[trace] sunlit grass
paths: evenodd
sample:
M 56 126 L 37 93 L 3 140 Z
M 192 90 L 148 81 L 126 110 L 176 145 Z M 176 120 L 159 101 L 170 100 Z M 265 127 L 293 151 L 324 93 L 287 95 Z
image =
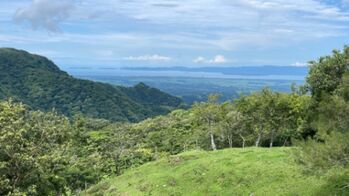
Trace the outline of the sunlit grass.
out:
M 166 158 L 156 162 L 149 163 L 140 167 L 129 171 L 122 175 L 102 182 L 86 191 L 87 195 L 199 195 L 248 195 L 253 194 L 257 196 L 260 195 L 321 195 L 321 191 L 327 182 L 325 177 L 312 176 L 304 174 L 299 166 L 293 162 L 290 153 L 293 148 L 275 148 L 271 149 L 255 148 L 247 148 L 245 149 L 230 149 L 213 152 L 197 151 L 186 152 L 179 155 Z

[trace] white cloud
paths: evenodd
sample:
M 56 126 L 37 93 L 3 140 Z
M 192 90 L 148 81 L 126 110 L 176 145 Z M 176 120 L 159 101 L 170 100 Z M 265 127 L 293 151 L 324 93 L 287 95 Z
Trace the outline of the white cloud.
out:
M 227 61 L 227 59 L 222 55 L 217 55 L 213 58 L 215 59 L 210 60 L 209 63 L 216 64 L 220 64 L 228 62 Z
M 255 19 L 260 19 L 255 21 L 268 20 L 278 22 L 278 20 L 288 18 L 294 20 L 298 18 L 300 22 L 305 18 L 311 16 L 325 18 L 329 20 L 336 20 L 343 17 L 348 17 L 348 13 L 344 12 L 339 8 L 318 0 L 294 0 L 290 1 L 280 0 L 236 0 L 232 1 L 194 0 L 189 1 L 175 0 L 171 0 L 166 3 L 160 0 L 134 0 L 130 1 L 120 0 L 104 0 L 102 5 L 95 5 L 95 0 L 86 0 L 91 5 L 103 7 L 114 8 L 108 10 L 114 12 L 134 18 L 141 19 L 145 19 L 155 23 L 167 23 L 171 24 L 190 23 L 202 25 L 223 26 L 234 26 L 237 24 L 243 24 L 248 21 L 247 25 Z M 341 0 L 346 3 L 349 0 Z
M 299 67 L 307 67 L 308 65 L 308 63 L 298 62 L 294 62 L 296 63 L 291 64 L 292 66 Z
M 101 1 L 93 0 L 0 0 L 1 44 L 14 47 L 39 48 L 43 50 L 59 48 L 62 55 L 71 56 L 78 58 L 94 58 L 97 62 L 101 59 L 140 61 L 170 61 L 152 55 L 126 57 L 130 54 L 142 54 L 146 51 L 151 51 L 151 54 L 170 54 L 175 58 L 178 53 L 182 58 L 176 58 L 176 63 L 180 61 L 184 64 L 186 59 L 192 60 L 193 54 L 207 54 L 213 51 L 226 54 L 233 50 L 240 54 L 239 61 L 243 59 L 247 62 L 255 61 L 248 54 L 252 48 L 261 55 L 251 55 L 272 63 L 276 61 L 272 54 L 262 55 L 266 51 L 298 46 L 315 41 L 314 43 L 325 43 L 327 38 L 337 37 L 344 42 L 349 33 L 349 10 L 339 6 L 349 0 L 330 1 L 314 0 L 294 0 L 290 1 L 280 0 L 197 0 L 184 1 L 180 0 L 105 0 Z M 51 32 L 64 31 L 64 34 L 51 34 L 44 31 L 33 31 L 26 29 L 19 30 L 13 23 L 12 19 L 18 22 L 31 25 L 33 29 L 43 29 Z M 194 63 L 203 64 L 224 63 L 225 58 L 208 57 L 194 59 Z M 293 56 L 278 64 L 286 64 L 297 58 Z M 109 55 L 108 49 L 113 51 L 117 56 Z M 307 47 L 317 48 L 322 44 Z M 322 48 L 327 50 L 334 44 Z M 309 59 L 315 55 L 308 53 Z M 18 10 L 13 17 L 14 10 Z M 306 58 L 302 54 L 300 59 Z M 229 58 L 229 63 L 233 62 Z
M 195 63 L 205 63 L 206 61 L 206 59 L 204 57 L 200 56 L 196 58 L 192 61 Z
M 125 60 L 134 61 L 159 61 L 157 62 L 161 61 L 163 62 L 166 61 L 171 61 L 172 59 L 171 57 L 163 56 L 155 54 L 156 55 L 152 55 L 136 56 L 131 56 L 124 58 Z
M 60 31 L 59 24 L 70 16 L 71 11 L 74 9 L 74 5 L 72 2 L 64 0 L 33 0 L 32 4 L 26 7 L 21 8 L 17 9 L 14 16 L 14 20 L 19 23 L 28 22 L 34 30 L 41 28 L 45 29 L 51 32 L 56 32 Z
M 216 49 L 233 50 L 243 48 L 249 48 L 254 46 L 261 47 L 272 47 L 276 45 L 292 44 L 301 41 L 327 37 L 344 36 L 348 34 L 348 25 L 340 23 L 344 21 L 349 21 L 349 12 L 324 2 L 316 0 L 294 0 L 290 1 L 280 0 L 236 0 L 232 1 L 194 0 L 189 1 L 175 0 L 166 1 L 156 0 L 134 0 L 130 1 L 120 0 L 106 0 L 101 4 L 96 4 L 94 0 L 86 0 L 84 5 L 89 5 L 82 9 L 91 10 L 105 10 L 106 15 L 100 16 L 103 20 L 114 21 L 122 16 L 140 22 L 145 22 L 149 25 L 153 25 L 168 28 L 167 25 L 177 27 L 174 29 L 170 29 L 170 35 L 175 35 L 179 30 L 187 33 L 185 38 L 180 39 L 186 41 L 162 40 L 154 44 L 169 44 L 177 46 L 179 48 L 205 45 L 198 42 L 207 43 L 205 48 L 214 47 Z M 200 38 L 192 35 L 199 32 Z M 187 40 L 195 40 L 196 44 L 191 41 L 187 42 Z
M 193 60 L 194 63 L 203 64 L 201 63 L 212 64 L 223 64 L 228 62 L 228 60 L 222 55 L 217 55 L 212 59 L 207 59 L 201 56 L 198 57 Z
M 138 44 L 144 44 L 140 47 L 161 48 L 165 47 L 178 49 L 185 48 L 232 50 L 254 47 L 266 48 L 314 39 L 327 37 L 344 36 L 348 34 L 348 25 L 333 21 L 349 21 L 349 13 L 334 6 L 315 0 L 295 0 L 291 1 L 277 0 L 237 0 L 231 1 L 193 0 L 189 1 L 173 0 L 168 1 L 154 0 L 134 0 L 130 1 L 120 0 L 104 0 L 102 4 L 94 0 L 35 0 L 31 5 L 17 10 L 14 18 L 18 21 L 25 21 L 30 23 L 34 29 L 41 28 L 49 29 L 49 31 L 59 31 L 59 24 L 71 14 L 72 9 L 76 4 L 77 11 L 73 13 L 77 21 L 68 21 L 74 25 L 79 22 L 89 29 L 96 31 L 108 29 L 115 25 L 115 31 L 125 30 L 125 24 L 119 24 L 120 18 L 126 18 L 128 23 L 137 22 L 146 22 L 146 25 L 160 25 L 155 27 L 166 28 L 166 32 L 170 31 L 173 33 L 150 32 L 146 29 L 137 30 L 140 35 L 145 37 Z M 166 25 L 176 26 L 174 30 Z M 126 31 L 130 34 L 135 32 Z M 101 24 L 110 25 L 107 27 Z M 125 47 L 130 47 L 125 43 Z

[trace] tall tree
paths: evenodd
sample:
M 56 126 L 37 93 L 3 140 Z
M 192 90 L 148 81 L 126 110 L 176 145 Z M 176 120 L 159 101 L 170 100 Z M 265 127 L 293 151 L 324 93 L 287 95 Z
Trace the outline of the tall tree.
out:
M 207 102 L 196 103 L 193 107 L 193 110 L 199 121 L 200 121 L 206 124 L 208 128 L 208 133 L 210 137 L 210 141 L 212 150 L 217 150 L 217 146 L 215 140 L 214 129 L 217 122 L 222 118 L 222 114 L 220 110 L 220 106 L 218 103 L 219 94 L 213 94 L 211 95 L 210 95 Z
M 349 93 L 349 47 L 345 46 L 343 52 L 334 50 L 331 56 L 322 57 L 317 61 L 312 62 L 310 71 L 306 81 L 312 94 L 311 106 L 308 112 L 313 115 L 312 118 L 309 118 L 307 123 L 311 125 L 317 132 L 314 138 L 301 144 L 301 148 L 297 155 L 297 160 L 304 165 L 311 171 L 320 171 L 327 170 L 334 167 L 340 167 L 343 169 L 349 169 L 349 145 L 348 141 L 349 135 L 349 102 L 348 97 Z M 349 185 L 349 181 L 344 179 L 340 179 L 342 186 L 339 188 L 347 193 Z
M 226 137 L 228 141 L 229 147 L 232 148 L 233 146 L 233 141 L 235 137 L 240 138 L 242 142 L 241 141 L 241 145 L 243 149 L 245 147 L 246 139 L 245 135 L 247 131 L 248 130 L 244 129 L 243 117 L 241 113 L 237 111 L 231 103 L 226 103 L 222 105 L 222 112 L 224 112 L 223 118 L 220 123 L 221 127 L 221 130 Z

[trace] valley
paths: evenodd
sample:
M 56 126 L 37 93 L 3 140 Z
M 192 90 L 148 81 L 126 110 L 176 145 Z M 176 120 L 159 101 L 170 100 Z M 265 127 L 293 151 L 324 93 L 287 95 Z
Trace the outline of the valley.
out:
M 222 102 L 238 98 L 241 94 L 249 94 L 252 92 L 258 91 L 266 87 L 268 87 L 276 91 L 283 92 L 291 92 L 291 87 L 293 84 L 297 86 L 304 84 L 305 75 L 291 76 L 284 75 L 276 76 L 257 76 L 253 75 L 247 76 L 238 75 L 228 76 L 230 75 L 224 77 L 220 76 L 201 75 L 191 76 L 191 73 L 186 72 L 182 74 L 178 73 L 174 74 L 160 71 L 148 73 L 147 71 L 140 73 L 132 70 L 124 71 L 118 74 L 117 71 L 112 72 L 108 74 L 96 74 L 94 75 L 85 71 L 81 72 L 68 69 L 74 75 L 79 78 L 108 83 L 113 85 L 132 86 L 140 82 L 143 82 L 148 85 L 159 89 L 165 92 L 180 98 L 186 103 L 190 105 L 197 101 L 206 101 L 210 93 L 217 93 L 221 94 L 220 101 Z M 151 76 L 153 74 L 156 76 Z

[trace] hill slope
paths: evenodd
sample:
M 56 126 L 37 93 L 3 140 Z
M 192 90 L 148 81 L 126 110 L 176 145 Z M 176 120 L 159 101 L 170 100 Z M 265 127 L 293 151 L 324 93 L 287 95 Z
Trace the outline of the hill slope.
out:
M 142 84 L 130 88 L 118 87 L 107 84 L 94 82 L 86 80 L 77 79 L 60 70 L 53 62 L 44 57 L 31 54 L 25 51 L 7 48 L 0 48 L 0 99 L 12 98 L 28 105 L 34 109 L 48 110 L 55 108 L 59 112 L 68 116 L 71 116 L 77 113 L 81 113 L 87 116 L 95 118 L 103 118 L 115 121 L 125 121 L 123 120 L 138 121 L 156 115 L 168 113 L 172 108 L 178 107 L 181 103 L 180 99 L 167 94 L 155 89 Z M 146 99 L 142 100 L 143 95 L 146 95 Z
M 292 162 L 289 156 L 290 149 L 281 148 L 265 149 L 247 148 L 249 149 L 231 149 L 214 152 L 205 152 L 197 151 L 185 153 L 155 162 L 147 164 L 135 169 L 131 170 L 120 176 L 109 179 L 102 182 L 86 191 L 84 195 L 199 195 L 248 195 L 252 194 L 257 196 L 262 195 L 329 195 L 334 194 L 335 181 L 331 181 L 330 186 L 328 186 L 328 182 L 326 177 L 317 178 L 316 176 L 308 176 L 302 173 L 300 168 L 296 164 Z M 340 192 L 336 195 L 342 195 Z

